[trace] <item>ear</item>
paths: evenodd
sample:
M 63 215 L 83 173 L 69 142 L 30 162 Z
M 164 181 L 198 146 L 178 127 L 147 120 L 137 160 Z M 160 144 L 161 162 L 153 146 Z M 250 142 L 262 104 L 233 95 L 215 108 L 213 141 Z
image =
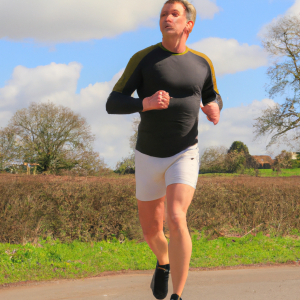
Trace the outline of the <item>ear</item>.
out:
M 194 26 L 194 22 L 192 21 L 188 21 L 186 25 L 186 30 L 187 28 L 188 33 L 191 33 Z

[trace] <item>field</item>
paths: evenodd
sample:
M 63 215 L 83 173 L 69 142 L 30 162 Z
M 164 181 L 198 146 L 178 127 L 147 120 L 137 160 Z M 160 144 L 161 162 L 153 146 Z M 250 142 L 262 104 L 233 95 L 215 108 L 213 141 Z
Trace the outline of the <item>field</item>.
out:
M 274 171 L 271 169 L 260 169 L 258 175 L 258 176 L 263 177 L 284 177 L 299 176 L 299 181 L 300 179 L 300 168 L 296 168 L 298 169 L 283 169 L 279 172 Z M 234 174 L 228 173 L 209 173 L 205 174 L 200 174 L 199 177 L 236 177 L 241 175 L 242 174 L 238 174 L 232 173 Z M 250 172 L 254 174 L 250 174 L 254 176 L 255 174 L 253 170 L 252 172 Z
M 282 168 L 281 173 L 273 172 L 275 171 L 267 169 L 265 170 L 260 170 L 261 176 L 264 177 L 285 177 L 296 176 L 300 176 L 300 170 L 299 168 L 297 169 L 283 169 Z
M 25 176 L 1 175 L 0 183 L 0 284 L 28 280 L 45 280 L 55 278 L 75 278 L 96 275 L 104 271 L 130 269 L 153 269 L 155 258 L 144 241 L 139 222 L 135 194 L 135 183 L 134 176 L 116 176 L 101 178 L 41 176 Z M 188 223 L 194 246 L 191 267 L 209 267 L 245 264 L 296 262 L 300 259 L 300 177 L 285 177 L 269 178 L 240 175 L 234 177 L 200 176 L 198 186 L 187 216 Z M 165 227 L 166 237 L 169 231 Z

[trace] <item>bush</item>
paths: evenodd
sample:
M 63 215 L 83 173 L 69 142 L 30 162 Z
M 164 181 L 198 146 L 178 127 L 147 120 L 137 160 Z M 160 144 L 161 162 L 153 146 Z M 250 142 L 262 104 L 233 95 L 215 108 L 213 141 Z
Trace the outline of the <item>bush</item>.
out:
M 127 174 L 135 174 L 135 155 L 133 154 L 129 156 L 121 159 L 123 160 L 117 163 L 115 173 L 122 174 L 122 175 Z
M 219 147 L 210 147 L 205 149 L 201 157 L 200 164 L 200 173 L 223 173 L 227 172 L 225 162 L 226 158 L 227 150 L 225 147 L 221 146 Z
M 247 146 L 241 142 L 235 141 L 231 146 L 228 151 L 224 146 L 216 147 L 212 147 L 206 148 L 201 157 L 200 173 L 234 173 L 239 172 L 246 169 L 257 169 L 258 165 L 256 161 L 249 153 Z M 248 173 L 251 174 L 250 170 Z
M 286 169 L 291 169 L 293 166 L 292 153 L 285 150 L 283 150 L 280 154 L 275 157 L 273 168 L 273 171 L 280 171 L 281 168 Z
M 234 152 L 241 153 L 243 152 L 244 154 L 249 155 L 249 151 L 248 148 L 243 142 L 239 141 L 235 141 L 231 146 L 228 151 L 228 153 Z
M 0 243 L 18 243 L 35 242 L 40 238 L 50 237 L 65 242 L 69 242 L 73 240 L 90 241 L 97 241 L 125 236 L 129 239 L 143 240 L 143 236 L 139 221 L 137 205 L 135 197 L 135 182 L 133 176 L 124 176 L 117 178 L 81 178 L 46 176 L 25 176 L 1 175 L 0 186 Z M 218 178 L 204 178 L 200 180 L 187 216 L 188 225 L 190 230 L 206 230 L 210 233 L 231 230 L 246 232 L 259 225 L 262 232 L 280 235 L 288 234 L 295 229 L 300 230 L 300 188 L 298 178 L 268 178 L 243 177 L 234 179 Z
M 245 152 L 241 152 L 233 151 L 232 152 L 228 152 L 225 159 L 225 164 L 227 172 L 231 173 L 235 173 L 240 169 L 245 167 L 246 165 L 246 157 L 244 153 Z

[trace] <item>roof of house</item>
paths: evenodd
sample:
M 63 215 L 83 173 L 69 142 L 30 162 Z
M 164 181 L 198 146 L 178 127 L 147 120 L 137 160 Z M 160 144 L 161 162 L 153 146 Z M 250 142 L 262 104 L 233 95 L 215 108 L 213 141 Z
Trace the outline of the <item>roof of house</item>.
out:
M 252 157 L 255 158 L 256 161 L 261 164 L 267 163 L 272 164 L 274 163 L 274 160 L 269 156 L 265 155 L 261 155 L 259 156 L 256 155 Z

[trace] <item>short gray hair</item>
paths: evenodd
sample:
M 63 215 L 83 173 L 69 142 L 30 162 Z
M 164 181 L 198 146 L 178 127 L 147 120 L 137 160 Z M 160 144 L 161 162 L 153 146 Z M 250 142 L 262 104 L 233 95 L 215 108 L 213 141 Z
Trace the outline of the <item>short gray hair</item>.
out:
M 189 2 L 186 0 L 167 0 L 164 5 L 169 4 L 177 3 L 181 3 L 185 8 L 186 12 L 187 21 L 193 21 L 195 24 L 196 18 L 196 10 L 194 6 Z

